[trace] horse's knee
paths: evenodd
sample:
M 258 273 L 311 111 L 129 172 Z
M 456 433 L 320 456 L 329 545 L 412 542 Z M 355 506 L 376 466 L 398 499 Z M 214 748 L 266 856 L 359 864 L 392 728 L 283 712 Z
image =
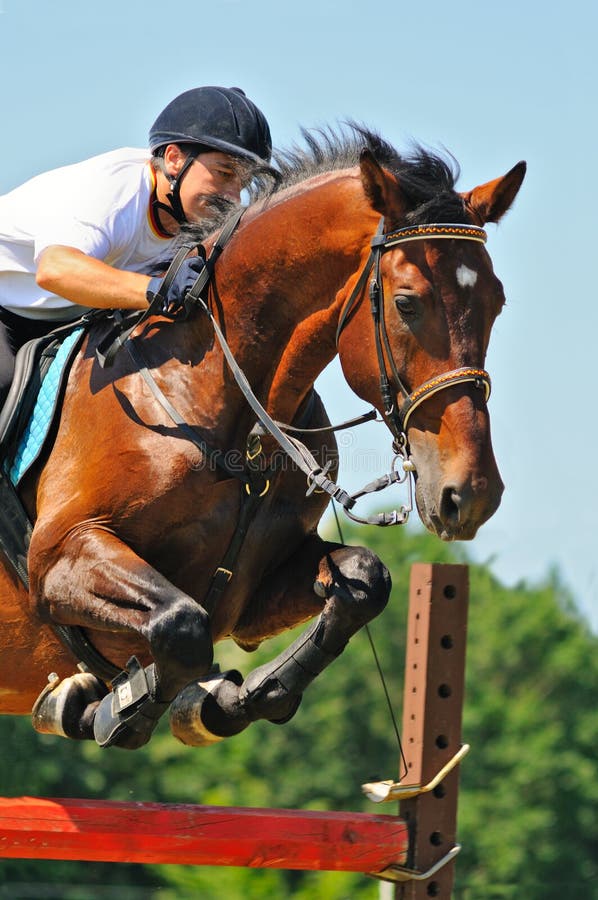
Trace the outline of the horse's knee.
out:
M 392 587 L 390 572 L 377 555 L 367 548 L 363 548 L 357 561 L 358 571 L 367 582 L 369 589 L 367 593 L 366 602 L 374 617 L 378 615 L 386 608 Z
M 353 610 L 356 616 L 367 621 L 379 615 L 387 605 L 392 585 L 389 571 L 376 554 L 367 548 L 359 547 L 355 548 L 345 548 L 340 555 L 334 553 L 329 563 L 331 580 L 330 593 Z
M 151 617 L 148 627 L 148 637 L 153 657 L 158 662 L 167 662 L 169 669 L 175 667 L 183 672 L 189 673 L 189 678 L 208 671 L 213 662 L 213 648 L 209 616 L 203 608 L 189 597 L 181 596 Z

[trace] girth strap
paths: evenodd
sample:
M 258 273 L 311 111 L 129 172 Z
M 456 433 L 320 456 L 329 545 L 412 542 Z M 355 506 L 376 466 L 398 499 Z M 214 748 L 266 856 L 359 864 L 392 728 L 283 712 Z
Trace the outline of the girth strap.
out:
M 32 530 L 32 526 L 14 487 L 8 476 L 0 465 L 0 507 L 2 519 L 2 524 L 0 528 L 0 549 L 9 561 L 21 582 L 28 588 L 27 556 Z

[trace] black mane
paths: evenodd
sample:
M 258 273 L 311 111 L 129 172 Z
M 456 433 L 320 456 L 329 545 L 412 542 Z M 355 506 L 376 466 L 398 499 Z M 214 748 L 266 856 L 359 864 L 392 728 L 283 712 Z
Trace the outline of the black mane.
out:
M 374 154 L 378 162 L 398 178 L 409 205 L 404 225 L 440 222 L 468 223 L 462 198 L 454 189 L 460 173 L 458 162 L 451 156 L 442 157 L 415 143 L 408 154 L 403 155 L 377 133 L 351 120 L 345 126 L 335 130 L 329 127 L 315 130 L 301 130 L 305 146 L 293 145 L 290 149 L 275 149 L 272 160 L 274 173 L 265 168 L 256 168 L 248 191 L 250 204 L 265 203 L 285 189 L 299 184 L 317 175 L 358 166 L 361 151 L 366 147 Z M 183 244 L 195 244 L 202 242 L 206 236 L 222 226 L 235 207 L 229 201 L 218 199 L 213 204 L 212 217 L 202 223 L 185 227 L 181 235 Z
M 328 128 L 313 131 L 301 130 L 306 147 L 293 146 L 289 149 L 274 151 L 273 164 L 279 175 L 277 181 L 258 175 L 250 194 L 252 203 L 274 195 L 282 190 L 320 174 L 352 167 L 358 164 L 361 151 L 365 148 L 369 149 L 380 163 L 400 180 L 401 187 L 409 202 L 409 211 L 404 224 L 428 224 L 434 222 L 468 222 L 462 199 L 455 191 L 455 185 L 460 173 L 458 164 L 452 156 L 442 157 L 415 143 L 408 154 L 403 155 L 377 133 L 355 122 L 349 122 L 338 131 Z

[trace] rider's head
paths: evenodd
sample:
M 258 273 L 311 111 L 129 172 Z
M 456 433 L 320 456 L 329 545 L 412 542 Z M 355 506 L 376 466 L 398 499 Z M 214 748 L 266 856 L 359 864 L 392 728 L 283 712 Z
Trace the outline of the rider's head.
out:
M 197 216 L 198 210 L 193 208 L 193 194 L 198 196 L 201 188 L 205 194 L 221 194 L 238 201 L 240 190 L 254 168 L 267 167 L 270 160 L 272 149 L 269 126 L 262 112 L 239 88 L 226 88 L 210 86 L 189 90 L 178 96 L 160 113 L 149 132 L 149 145 L 155 162 L 170 182 L 170 191 L 167 196 L 169 207 L 168 212 L 181 224 Z M 184 176 L 195 181 L 197 190 L 187 192 L 189 209 L 185 208 L 185 198 L 181 198 L 181 183 Z M 192 178 L 187 174 L 195 160 L 198 166 Z

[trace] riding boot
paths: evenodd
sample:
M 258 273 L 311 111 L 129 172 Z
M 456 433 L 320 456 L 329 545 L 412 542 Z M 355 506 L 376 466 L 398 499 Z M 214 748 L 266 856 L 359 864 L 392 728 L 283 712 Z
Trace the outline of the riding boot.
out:
M 93 723 L 95 740 L 102 747 L 116 746 L 127 749 L 137 749 L 148 742 L 160 718 L 169 706 L 170 701 L 161 700 L 154 663 L 144 669 L 136 658 L 132 657 L 128 662 L 125 670 L 113 680 L 113 692 L 105 697 L 98 706 Z
M 269 663 L 257 668 L 248 675 L 241 688 L 239 697 L 250 719 L 259 719 L 264 718 L 276 724 L 284 724 L 292 718 L 299 707 L 304 689 L 344 650 L 345 643 L 335 649 L 335 652 L 330 652 L 322 647 L 326 623 L 321 615 L 299 638 L 276 658 Z

